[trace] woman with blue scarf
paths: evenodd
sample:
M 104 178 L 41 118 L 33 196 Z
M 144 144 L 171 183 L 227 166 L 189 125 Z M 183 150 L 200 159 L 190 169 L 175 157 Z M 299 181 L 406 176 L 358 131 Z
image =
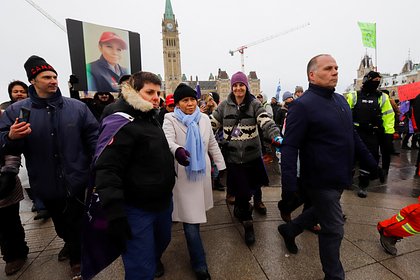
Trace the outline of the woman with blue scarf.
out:
M 209 117 L 205 114 L 201 113 L 197 105 L 197 100 L 196 91 L 184 84 L 180 84 L 176 89 L 174 93 L 174 99 L 176 107 L 174 112 L 166 114 L 164 119 L 163 128 L 171 151 L 174 155 L 176 160 L 175 165 L 177 176 L 176 182 L 173 192 L 173 197 L 174 207 L 172 215 L 173 221 L 182 222 L 186 239 L 192 267 L 196 275 L 197 279 L 211 279 L 206 262 L 205 254 L 200 234 L 200 223 L 207 223 L 206 211 L 213 207 L 213 202 L 211 180 L 211 167 L 209 153 L 220 171 L 226 168 L 224 160 L 213 134 Z

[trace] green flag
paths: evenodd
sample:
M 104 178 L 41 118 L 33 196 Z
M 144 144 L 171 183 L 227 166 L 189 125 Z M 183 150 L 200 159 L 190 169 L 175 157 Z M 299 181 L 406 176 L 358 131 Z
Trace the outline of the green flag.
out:
M 362 34 L 362 38 L 363 44 L 365 47 L 374 48 L 376 49 L 376 23 L 368 23 L 358 22 L 358 24 Z

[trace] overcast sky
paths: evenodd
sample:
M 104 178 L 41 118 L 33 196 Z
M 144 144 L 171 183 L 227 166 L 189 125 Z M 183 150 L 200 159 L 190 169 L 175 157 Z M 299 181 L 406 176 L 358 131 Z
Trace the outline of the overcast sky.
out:
M 264 94 L 271 97 L 275 94 L 276 86 L 280 78 L 283 91 L 293 91 L 296 84 L 307 88 L 306 65 L 309 59 L 318 53 L 330 53 L 335 57 L 339 66 L 339 82 L 336 90 L 341 93 L 354 79 L 361 59 L 366 52 L 374 58 L 374 49 L 365 49 L 362 44 L 358 22 L 377 22 L 377 40 L 378 68 L 380 72 L 399 73 L 410 52 L 412 60 L 416 63 L 420 61 L 419 0 L 394 1 L 382 0 L 320 1 L 240 0 L 172 0 L 173 11 L 179 24 L 182 70 L 188 77 L 198 75 L 200 80 L 207 80 L 211 72 L 216 76 L 218 68 L 228 71 L 229 76 L 240 70 L 240 55 L 230 56 L 229 50 L 309 22 L 310 26 L 245 49 L 245 72 L 256 71 Z M 58 71 L 60 86 L 64 95 L 68 96 L 67 81 L 71 71 L 67 34 L 35 9 L 24 0 L 3 0 L 0 12 L 2 65 L 0 79 L 0 102 L 8 99 L 7 84 L 14 79 L 27 80 L 23 65 L 29 56 L 35 54 L 44 58 Z M 165 0 L 121 0 L 117 1 L 101 0 L 33 0 L 63 26 L 68 18 L 139 32 L 141 37 L 142 69 L 163 75 L 161 24 L 165 7 Z

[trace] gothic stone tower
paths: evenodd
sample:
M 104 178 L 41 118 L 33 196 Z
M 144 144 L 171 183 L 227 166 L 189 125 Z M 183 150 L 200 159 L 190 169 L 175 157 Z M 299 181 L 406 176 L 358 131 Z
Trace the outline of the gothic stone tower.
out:
M 177 86 L 178 84 L 182 82 L 180 49 L 179 40 L 178 25 L 172 10 L 171 2 L 170 0 L 166 0 L 165 10 L 164 17 L 162 21 L 162 32 L 163 50 L 164 72 L 164 78 L 165 90 L 166 94 L 172 94 Z

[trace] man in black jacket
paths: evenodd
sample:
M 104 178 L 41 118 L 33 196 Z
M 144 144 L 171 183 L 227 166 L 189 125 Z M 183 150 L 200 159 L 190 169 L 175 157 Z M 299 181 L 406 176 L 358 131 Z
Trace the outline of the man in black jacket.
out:
M 107 107 L 109 112 L 127 116 L 131 121 L 120 129 L 110 141 L 96 161 L 95 169 L 96 173 L 96 189 L 109 222 L 109 236 L 122 252 L 126 279 L 152 279 L 163 274 L 163 266 L 159 259 L 171 240 L 172 190 L 175 183 L 175 175 L 174 160 L 163 131 L 157 119 L 161 81 L 155 74 L 148 72 L 139 72 L 132 75 L 128 82 L 122 86 L 122 98 Z M 107 116 L 104 116 L 103 123 L 107 122 Z
M 300 177 L 308 195 L 311 199 L 312 207 L 287 224 L 280 225 L 278 229 L 284 240 L 289 252 L 296 254 L 298 249 L 295 243 L 295 237 L 308 228 L 319 222 L 322 229 L 319 235 L 319 249 L 321 262 L 326 279 L 345 279 L 344 272 L 340 259 L 340 247 L 344 232 L 343 226 L 344 222 L 340 201 L 343 188 L 352 184 L 352 171 L 356 142 L 357 148 L 361 148 L 359 138 L 354 133 L 350 109 L 344 97 L 334 92 L 338 79 L 338 67 L 334 58 L 326 54 L 322 54 L 310 59 L 307 68 L 307 74 L 309 82 L 309 87 L 302 97 L 295 100 L 288 113 L 286 130 L 282 148 L 282 200 L 291 201 L 295 198 L 297 191 L 297 160 L 299 152 L 300 164 Z

